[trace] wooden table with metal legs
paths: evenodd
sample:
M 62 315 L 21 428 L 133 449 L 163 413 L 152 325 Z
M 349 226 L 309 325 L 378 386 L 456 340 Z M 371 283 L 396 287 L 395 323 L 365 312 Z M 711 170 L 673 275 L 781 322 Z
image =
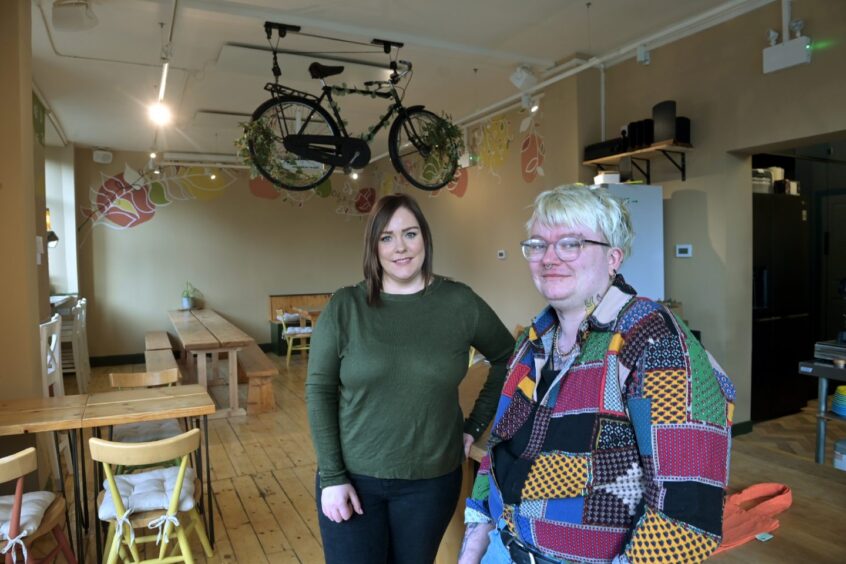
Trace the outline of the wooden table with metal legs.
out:
M 80 466 L 79 462 L 84 459 L 79 454 L 79 446 L 82 442 L 81 419 L 89 396 L 83 394 L 54 397 L 43 397 L 0 401 L 0 436 L 47 432 L 68 432 L 74 494 L 75 534 L 71 536 L 69 518 L 66 510 L 66 522 L 69 540 L 77 542 L 75 548 L 79 562 L 85 562 L 83 528 L 88 528 L 88 515 L 87 506 L 81 502 L 87 497 L 87 489 L 84 463 Z M 54 445 L 61 475 L 57 477 L 62 495 L 67 499 L 58 435 L 54 435 Z
M 799 374 L 813 376 L 818 378 L 818 404 L 815 460 L 819 464 L 825 464 L 826 434 L 827 419 L 842 420 L 846 422 L 846 418 L 828 410 L 828 381 L 830 380 L 846 382 L 846 369 L 836 367 L 831 363 L 816 361 L 805 361 L 799 363 Z
M 126 390 L 89 394 L 81 420 L 81 427 L 91 428 L 93 435 L 99 437 L 101 428 L 122 424 L 176 418 L 185 418 L 197 422 L 202 418 L 202 427 L 204 434 L 204 440 L 200 450 L 205 450 L 203 457 L 199 451 L 195 460 L 198 476 L 207 496 L 207 504 L 204 508 L 202 492 L 200 498 L 200 510 L 206 518 L 209 541 L 214 547 L 213 494 L 211 480 L 208 429 L 208 416 L 215 413 L 215 404 L 205 388 L 199 385 L 184 385 L 179 386 Z M 102 555 L 101 528 L 95 525 L 95 533 L 98 562 Z M 101 468 L 95 464 L 96 485 L 102 483 Z M 205 480 L 203 480 L 203 458 L 205 458 Z M 97 514 L 96 504 L 93 515 Z

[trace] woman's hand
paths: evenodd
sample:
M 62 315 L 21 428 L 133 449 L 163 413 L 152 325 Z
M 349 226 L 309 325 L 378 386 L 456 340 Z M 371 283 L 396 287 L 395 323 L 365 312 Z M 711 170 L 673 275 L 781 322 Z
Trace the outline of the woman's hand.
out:
M 464 433 L 463 438 L 465 458 L 469 458 L 471 447 L 475 443 L 475 439 L 469 433 Z
M 494 528 L 492 524 L 482 523 L 468 523 L 466 527 L 465 535 L 458 556 L 458 564 L 478 564 L 486 552 L 489 542 L 488 533 Z
M 354 510 L 357 514 L 362 515 L 363 511 L 358 497 L 354 487 L 350 484 L 343 484 L 335 486 L 329 486 L 322 489 L 321 500 L 321 507 L 325 516 L 334 522 L 340 523 L 351 518 Z

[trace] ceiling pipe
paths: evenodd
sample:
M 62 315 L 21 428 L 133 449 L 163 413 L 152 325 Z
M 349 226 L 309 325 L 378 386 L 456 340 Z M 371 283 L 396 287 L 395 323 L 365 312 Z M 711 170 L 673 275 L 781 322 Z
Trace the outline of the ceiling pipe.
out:
M 606 68 L 604 64 L 600 64 L 598 68 L 600 73 L 600 126 L 601 130 L 600 141 L 606 141 L 606 87 L 605 83 L 606 75 Z
M 53 126 L 61 142 L 63 147 L 68 145 L 68 140 L 58 119 L 42 93 L 33 80 L 32 87 L 33 91 L 39 101 L 45 109 L 45 114 Z
M 175 22 L 179 0 L 174 0 L 169 28 L 168 40 L 161 53 L 162 67 L 162 71 L 159 88 L 158 99 L 158 103 L 162 103 L 165 95 L 169 65 L 172 54 L 172 43 L 174 32 Z
M 610 66 L 627 58 L 641 46 L 646 45 L 654 47 L 668 43 L 677 34 L 684 32 L 688 34 L 710 27 L 726 20 L 725 15 L 741 9 L 735 16 L 774 2 L 776 0 L 732 0 L 722 5 L 672 25 L 656 33 L 637 40 L 599 56 L 590 59 L 549 78 L 539 83 L 526 92 L 532 94 L 560 81 L 597 66 Z M 504 107 L 519 101 L 524 93 L 520 92 L 483 108 L 456 121 L 456 125 L 463 126 L 494 112 L 499 113 Z M 371 162 L 384 158 L 389 153 L 385 152 L 373 158 Z
M 40 14 L 42 23 L 44 27 L 52 53 L 57 57 L 78 60 L 121 64 L 139 66 L 151 68 L 158 67 L 160 63 L 149 63 L 99 57 L 93 57 L 69 54 L 61 52 L 57 49 L 43 5 L 41 1 L 37 3 Z M 177 67 L 172 68 L 190 73 L 192 69 Z
M 402 42 L 409 46 L 423 47 L 485 57 L 507 62 L 529 64 L 544 68 L 549 68 L 555 66 L 555 61 L 547 58 L 528 56 L 524 54 L 490 49 L 433 38 L 381 29 L 305 17 L 277 9 L 243 3 L 197 0 L 183 0 L 184 6 L 209 12 L 214 12 L 255 19 L 263 21 L 284 19 L 285 23 L 299 25 L 304 28 L 318 29 L 343 34 L 371 38 L 376 37 L 388 40 Z
M 788 41 L 790 37 L 789 34 L 789 25 L 791 20 L 792 10 L 792 0 L 782 0 L 782 44 Z

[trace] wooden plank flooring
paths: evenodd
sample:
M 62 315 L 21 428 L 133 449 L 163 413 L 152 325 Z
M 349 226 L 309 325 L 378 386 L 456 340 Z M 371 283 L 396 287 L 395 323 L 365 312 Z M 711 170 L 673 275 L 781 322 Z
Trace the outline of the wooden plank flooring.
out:
M 206 560 L 197 541 L 192 541 L 196 562 L 257 563 L 319 563 L 323 561 L 314 497 L 315 457 L 308 430 L 304 394 L 305 362 L 295 357 L 289 370 L 285 368 L 284 359 L 268 355 L 280 370 L 280 376 L 274 381 L 277 409 L 270 413 L 213 420 L 210 424 L 212 478 L 216 501 L 214 515 L 217 540 L 214 557 Z M 812 403 L 799 414 L 756 425 L 753 432 L 735 439 L 732 454 L 730 489 L 736 490 L 756 482 L 775 481 L 786 483 L 794 489 L 794 506 L 781 517 L 781 526 L 769 543 L 752 543 L 718 556 L 714 560 L 725 562 L 791 562 L 838 563 L 846 560 L 846 473 L 831 469 L 833 441 L 846 438 L 846 422 L 829 423 L 828 469 L 813 464 L 816 405 Z M 143 371 L 143 364 L 93 369 L 91 388 L 94 392 L 108 389 L 108 372 Z M 94 563 L 93 528 L 87 539 L 87 562 Z M 51 549 L 51 541 L 46 539 L 36 544 L 36 555 L 44 554 Z M 226 402 L 227 388 L 213 387 L 213 394 Z M 74 393 L 75 383 L 69 377 L 65 385 L 68 393 Z M 246 395 L 246 386 L 240 386 L 242 397 Z M 89 460 L 89 492 L 92 473 Z M 225 370 L 225 363 L 218 363 L 219 370 Z

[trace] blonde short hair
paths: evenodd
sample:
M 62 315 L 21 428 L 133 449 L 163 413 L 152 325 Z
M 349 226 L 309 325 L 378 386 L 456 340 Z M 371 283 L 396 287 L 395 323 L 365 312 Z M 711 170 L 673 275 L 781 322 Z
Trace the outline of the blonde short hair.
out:
M 536 222 L 549 227 L 565 226 L 569 227 L 582 226 L 600 233 L 609 244 L 622 250 L 624 260 L 630 253 L 634 236 L 629 211 L 622 201 L 610 194 L 607 188 L 597 186 L 575 185 L 563 185 L 539 194 L 534 203 L 532 216 L 525 226 L 530 233 Z

